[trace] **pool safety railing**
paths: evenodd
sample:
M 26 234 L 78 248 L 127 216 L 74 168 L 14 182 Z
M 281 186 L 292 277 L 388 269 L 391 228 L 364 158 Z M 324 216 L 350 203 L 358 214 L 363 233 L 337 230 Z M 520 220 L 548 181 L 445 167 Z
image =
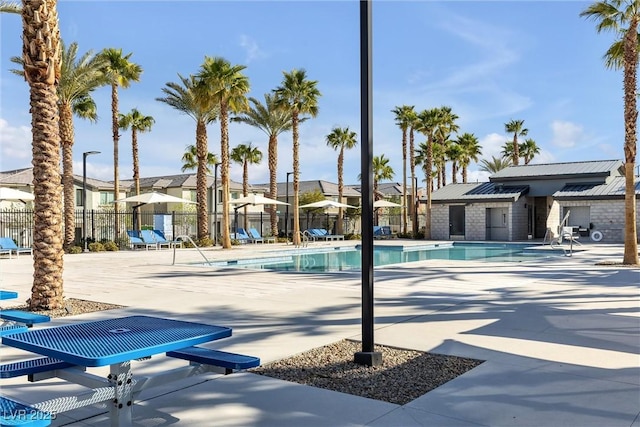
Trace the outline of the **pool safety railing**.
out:
M 307 230 L 303 231 L 305 232 L 298 232 L 300 236 L 300 244 L 298 245 L 295 246 L 297 247 L 307 247 L 309 242 L 309 235 Z
M 177 238 L 175 239 L 187 240 L 193 245 L 203 258 L 208 265 L 211 266 L 211 262 L 200 249 L 190 236 L 186 235 L 180 235 L 182 236 L 177 236 Z M 175 265 L 176 255 L 176 245 L 174 245 L 173 250 L 173 258 L 172 265 Z

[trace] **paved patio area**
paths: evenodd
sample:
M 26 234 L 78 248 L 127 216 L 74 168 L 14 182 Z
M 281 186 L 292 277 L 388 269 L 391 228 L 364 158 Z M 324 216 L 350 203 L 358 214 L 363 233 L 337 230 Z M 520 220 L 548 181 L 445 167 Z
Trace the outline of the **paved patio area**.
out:
M 517 263 L 431 260 L 382 268 L 375 270 L 375 343 L 486 360 L 481 366 L 403 406 L 338 393 L 246 373 L 227 376 L 207 375 L 144 391 L 133 412 L 136 426 L 487 426 L 640 427 L 640 269 L 595 265 L 602 261 L 622 261 L 622 245 L 584 244 L 569 257 Z M 124 309 L 53 319 L 52 325 L 136 314 L 155 315 L 233 327 L 233 337 L 211 343 L 210 347 L 260 356 L 263 364 L 345 338 L 359 339 L 361 324 L 360 272 L 309 274 L 206 268 L 188 263 L 203 261 L 196 249 L 178 249 L 174 266 L 172 249 L 157 251 L 135 251 L 65 255 L 65 296 L 126 305 Z M 80 388 L 53 379 L 32 384 L 21 379 L 2 380 L 2 393 L 31 403 L 76 391 Z M 21 303 L 30 296 L 33 269 L 31 257 L 0 260 L 0 288 L 19 292 Z M 202 252 L 209 260 L 262 256 L 294 249 L 282 244 L 270 245 L 245 245 L 228 250 L 208 248 Z M 53 425 L 108 426 L 105 408 L 95 406 L 59 414 Z M 142 374 L 170 368 L 181 362 L 160 357 L 134 364 L 134 372 Z M 4 346 L 0 349 L 3 362 L 24 357 L 22 351 Z M 353 245 L 357 242 L 321 242 L 310 247 Z M 376 244 L 413 243 L 396 240 Z

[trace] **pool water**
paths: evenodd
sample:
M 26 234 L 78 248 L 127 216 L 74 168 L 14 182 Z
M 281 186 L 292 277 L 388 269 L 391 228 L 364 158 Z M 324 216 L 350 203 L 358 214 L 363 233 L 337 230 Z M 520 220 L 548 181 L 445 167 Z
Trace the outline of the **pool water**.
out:
M 408 248 L 400 246 L 375 246 L 374 251 L 374 266 L 380 266 L 438 259 L 447 260 L 463 260 L 513 262 L 519 262 L 562 255 L 563 251 L 537 251 L 531 249 L 532 245 L 515 244 L 453 243 L 453 244 L 425 246 L 414 248 Z M 277 271 L 322 272 L 361 270 L 361 250 L 357 247 L 337 248 L 331 250 L 315 251 L 308 250 L 289 255 L 275 257 L 217 262 L 211 264 L 215 266 L 230 266 L 239 268 L 272 270 Z

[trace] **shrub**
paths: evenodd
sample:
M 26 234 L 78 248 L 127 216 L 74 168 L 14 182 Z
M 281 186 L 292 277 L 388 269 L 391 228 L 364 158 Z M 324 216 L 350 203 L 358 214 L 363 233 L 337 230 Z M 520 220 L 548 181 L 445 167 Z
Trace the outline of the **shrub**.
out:
M 105 251 L 104 245 L 101 243 L 99 242 L 89 243 L 89 250 L 92 252 L 100 252 Z
M 206 237 L 198 240 L 197 243 L 198 247 L 208 247 L 213 246 L 213 241 L 211 238 L 207 237 Z
M 103 244 L 104 250 L 109 251 L 118 251 L 119 248 L 118 247 L 115 242 L 111 241 L 108 241 Z
M 72 246 L 67 248 L 67 253 L 72 254 L 78 254 L 83 252 L 83 248 L 79 246 Z

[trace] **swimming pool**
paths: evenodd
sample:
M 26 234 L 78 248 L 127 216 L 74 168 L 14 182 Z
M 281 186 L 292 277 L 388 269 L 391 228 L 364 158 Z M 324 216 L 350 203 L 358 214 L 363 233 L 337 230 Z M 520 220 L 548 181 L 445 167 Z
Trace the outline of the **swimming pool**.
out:
M 398 264 L 437 259 L 448 260 L 471 260 L 482 261 L 519 262 L 562 255 L 562 250 L 553 251 L 549 250 L 541 251 L 533 249 L 531 244 L 499 244 L 477 243 L 453 243 L 414 247 L 394 246 L 374 246 L 374 267 L 394 264 Z M 214 262 L 209 265 L 220 267 L 227 267 L 281 271 L 312 272 L 325 272 L 361 270 L 361 249 L 357 247 L 337 247 L 327 250 L 301 250 L 295 253 L 274 257 Z

